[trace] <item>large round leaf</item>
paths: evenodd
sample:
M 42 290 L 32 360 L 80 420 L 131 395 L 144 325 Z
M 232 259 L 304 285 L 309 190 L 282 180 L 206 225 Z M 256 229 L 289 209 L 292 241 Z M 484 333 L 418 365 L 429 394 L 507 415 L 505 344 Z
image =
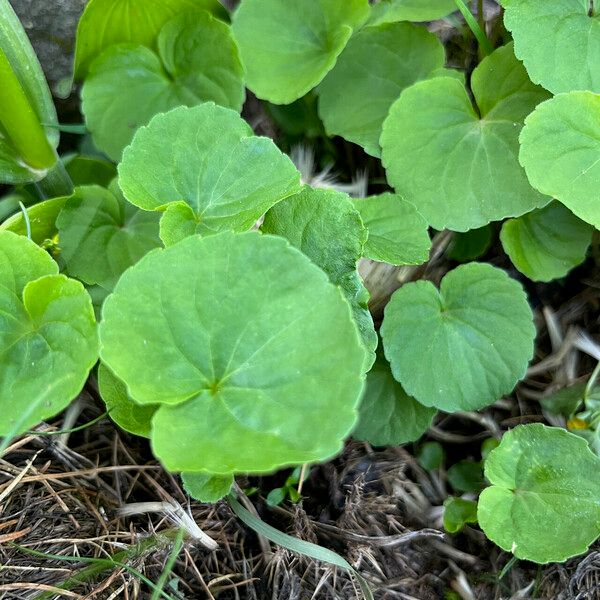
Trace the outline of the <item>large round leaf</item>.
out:
M 368 0 L 280 0 L 244 0 L 234 15 L 233 28 L 247 72 L 247 85 L 258 97 L 277 104 L 288 104 L 304 95 L 319 83 L 335 63 L 337 58 L 344 48 L 354 29 L 365 21 L 369 13 Z
M 502 227 L 501 236 L 502 245 L 516 267 L 530 279 L 538 281 L 549 281 L 564 276 L 573 268 L 583 262 L 592 239 L 593 228 L 573 215 L 566 207 L 557 202 L 553 202 L 546 207 L 534 211 L 516 219 L 507 220 Z
M 319 86 L 319 112 L 329 135 L 339 135 L 362 146 L 370 155 L 379 156 L 381 152 L 379 142 L 382 126 L 391 106 L 405 88 L 420 80 L 427 78 L 434 71 L 443 67 L 445 58 L 444 49 L 438 38 L 423 27 L 417 27 L 407 23 L 393 23 L 362 29 L 351 38 L 335 66 Z
M 143 45 L 149 48 L 155 48 L 156 39 L 163 25 L 176 15 L 193 10 L 208 10 L 220 17 L 226 18 L 227 13 L 218 0 L 126 0 L 90 0 L 78 24 L 75 63 L 75 74 L 77 78 L 84 78 L 92 60 L 101 54 L 107 47 L 124 42 L 129 42 Z
M 457 7 L 455 0 L 382 0 L 372 7 L 372 13 L 369 23 L 375 24 L 400 21 L 409 21 L 422 22 L 435 20 L 443 17 L 455 11 Z
M 337 452 L 356 421 L 356 408 L 363 388 L 362 367 L 365 356 L 347 304 L 322 271 L 280 237 L 225 233 L 202 238 L 194 235 L 165 250 L 154 250 L 123 275 L 112 294 L 105 302 L 100 332 L 102 358 L 116 375 L 126 383 L 130 396 L 140 404 L 161 404 L 154 417 L 151 436 L 154 452 L 169 470 L 206 471 L 217 473 L 266 471 L 285 464 L 324 460 Z
M 184 201 L 193 209 L 197 220 L 196 232 L 207 233 L 224 229 L 247 230 L 274 204 L 300 190 L 300 175 L 289 158 L 281 153 L 270 139 L 253 136 L 251 128 L 236 112 L 210 103 L 192 108 L 181 107 L 155 117 L 148 126 L 138 130 L 131 146 L 126 149 L 119 170 L 119 184 L 129 202 L 146 210 L 163 210 L 171 203 Z
M 593 15 L 590 10 L 592 4 L 591 0 L 500 0 L 505 9 L 504 23 L 513 35 L 516 56 L 523 61 L 532 81 L 541 85 L 555 94 L 573 90 L 588 90 L 600 92 L 600 12 L 596 0 Z
M 482 61 L 473 73 L 471 84 L 478 107 L 474 107 L 465 87 L 456 79 L 441 77 L 417 83 L 404 91 L 394 104 L 384 124 L 381 140 L 383 161 L 390 182 L 398 192 L 412 202 L 431 225 L 438 229 L 448 228 L 457 231 L 466 231 L 509 216 L 519 216 L 550 201 L 531 187 L 517 159 L 519 148 L 518 137 L 524 119 L 548 94 L 530 82 L 524 68 L 514 57 L 512 46 L 508 45 L 499 49 Z
M 589 92 L 572 92 L 568 94 L 561 94 L 539 106 L 525 121 L 525 127 L 520 135 L 521 147 L 520 158 L 532 185 L 543 193 L 553 196 L 564 204 L 577 216 L 600 229 L 600 96 Z
M 15 435 L 64 409 L 83 387 L 89 371 L 97 359 L 96 326 L 90 297 L 81 284 L 58 274 L 58 267 L 48 254 L 26 238 L 4 230 L 0 235 L 0 408 L 2 415 L 0 422 L 0 435 Z
M 126 201 L 116 189 L 114 193 L 98 186 L 85 186 L 76 189 L 74 194 L 67 200 L 57 220 L 61 253 L 61 258 L 64 262 L 68 273 L 90 285 L 98 285 L 111 290 L 123 272 L 136 262 L 150 250 L 161 245 L 159 237 L 159 214 L 141 210 Z
M 407 284 L 395 292 L 386 308 L 381 332 L 386 356 L 390 362 L 394 376 L 402 385 L 407 393 L 426 406 L 434 406 L 447 412 L 478 409 L 490 404 L 512 390 L 517 382 L 524 376 L 529 361 L 532 357 L 535 332 L 531 310 L 521 286 L 503 271 L 486 264 L 470 263 L 458 267 L 443 278 L 439 292 L 430 281 L 421 281 Z
M 490 453 L 485 465 L 485 475 L 492 485 L 481 493 L 478 508 L 478 521 L 487 536 L 502 548 L 520 558 L 540 563 L 561 562 L 572 556 L 583 553 L 600 534 L 600 459 L 592 453 L 585 440 L 562 429 L 552 428 L 539 424 L 519 426 L 506 433 L 498 447 Z
M 142 45 L 121 44 L 108 48 L 92 64 L 83 86 L 82 107 L 88 127 L 97 146 L 117 162 L 120 158 L 123 150 L 130 142 L 139 126 L 146 124 L 157 113 L 164 112 L 181 105 L 192 106 L 209 101 L 240 111 L 244 98 L 243 70 L 229 26 L 204 11 L 192 14 L 183 14 L 166 23 L 158 36 L 158 55 Z

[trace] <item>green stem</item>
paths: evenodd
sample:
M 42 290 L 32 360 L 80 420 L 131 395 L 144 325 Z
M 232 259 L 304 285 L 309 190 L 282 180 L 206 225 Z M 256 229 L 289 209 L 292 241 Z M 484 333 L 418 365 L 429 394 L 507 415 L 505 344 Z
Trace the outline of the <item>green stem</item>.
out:
M 68 196 L 72 194 L 74 190 L 74 185 L 61 160 L 60 159 L 55 162 L 54 167 L 47 172 L 46 177 L 36 183 L 36 187 L 43 199 L 47 199 Z
M 464 17 L 467 24 L 477 39 L 480 49 L 485 55 L 490 55 L 493 51 L 491 44 L 484 31 L 475 18 L 463 0 L 455 0 L 455 3 L 458 9 Z
M 600 362 L 598 362 L 591 375 L 586 385 L 584 393 L 584 400 L 587 404 L 587 401 L 591 395 L 596 384 L 597 380 L 600 375 Z

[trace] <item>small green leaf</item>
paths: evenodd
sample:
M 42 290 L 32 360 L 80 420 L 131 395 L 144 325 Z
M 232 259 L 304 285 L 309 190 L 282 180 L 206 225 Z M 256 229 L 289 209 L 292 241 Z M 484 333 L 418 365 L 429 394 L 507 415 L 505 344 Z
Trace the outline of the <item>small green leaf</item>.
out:
M 567 418 L 571 417 L 582 404 L 584 400 L 585 392 L 587 385 L 586 383 L 576 383 L 557 391 L 540 399 L 540 403 L 543 409 L 553 414 L 561 415 Z M 600 388 L 596 387 L 593 393 L 600 395 Z
M 159 237 L 159 214 L 141 210 L 127 202 L 121 195 L 115 185 L 113 189 L 115 193 L 98 186 L 85 186 L 76 189 L 74 193 L 66 202 L 57 220 L 61 252 L 61 257 L 65 264 L 68 273 L 90 285 L 99 285 L 110 290 L 124 271 L 136 262 L 150 250 L 161 245 Z
M 171 246 L 185 238 L 195 234 L 199 228 L 199 220 L 190 205 L 183 201 L 170 203 L 161 217 L 160 222 L 160 237 L 165 247 Z
M 483 474 L 483 468 L 480 462 L 476 462 L 471 460 L 464 460 L 452 465 L 448 470 L 447 475 L 449 483 L 451 484 L 455 491 L 463 493 L 479 493 L 485 485 Z
M 526 171 L 532 185 L 543 193 L 555 197 L 581 219 L 600 229 L 600 96 L 589 92 L 572 92 L 568 94 L 561 94 L 542 104 L 525 120 L 525 126 L 520 137 L 521 147 L 520 160 Z
M 370 259 L 395 265 L 417 265 L 428 261 L 431 244 L 428 232 L 428 225 L 412 204 L 392 193 L 385 193 L 371 198 L 354 200 L 354 206 L 359 212 L 364 224 L 368 231 L 368 237 L 362 254 Z
M 108 47 L 119 43 L 128 42 L 142 45 L 152 49 L 156 46 L 156 39 L 164 24 L 177 15 L 186 12 L 205 9 L 222 18 L 227 18 L 227 13 L 218 0 L 126 0 L 90 0 L 79 22 L 77 33 L 75 65 L 75 75 L 79 80 L 85 76 L 92 60 L 101 54 Z
M 448 258 L 460 262 L 468 262 L 478 259 L 486 253 L 493 241 L 493 228 L 489 225 L 462 233 L 455 233 L 448 247 L 447 254 Z
M 427 442 L 421 446 L 417 457 L 420 465 L 428 471 L 433 471 L 442 467 L 445 459 L 445 453 L 442 445 L 438 442 Z
M 572 556 L 583 553 L 600 534 L 600 480 L 597 475 L 600 471 L 600 459 L 591 452 L 585 440 L 562 429 L 552 428 L 538 424 L 517 427 L 505 434 L 500 445 L 486 460 L 485 475 L 492 485 L 483 491 L 479 500 L 478 521 L 487 536 L 495 543 L 518 558 L 540 563 L 561 562 Z
M 285 0 L 244 0 L 234 15 L 233 28 L 247 73 L 247 86 L 260 98 L 278 104 L 288 104 L 304 95 L 317 85 L 334 65 L 353 32 L 367 19 L 369 12 L 368 0 L 296 0 L 292 2 Z
M 165 210 L 170 203 L 184 201 L 193 209 L 198 221 L 197 232 L 203 234 L 232 229 L 238 231 L 249 230 L 265 212 L 280 200 L 296 193 L 301 189 L 300 175 L 289 158 L 283 154 L 270 139 L 254 136 L 246 122 L 235 111 L 210 103 L 191 108 L 181 107 L 153 118 L 149 125 L 138 130 L 133 142 L 125 151 L 119 169 L 119 184 L 129 202 L 145 210 Z
M 511 391 L 524 375 L 529 361 L 532 357 L 535 332 L 532 313 L 521 285 L 499 269 L 487 264 L 470 263 L 458 267 L 443 278 L 439 292 L 430 281 L 420 281 L 407 284 L 395 292 L 386 308 L 381 332 L 386 356 L 390 362 L 394 376 L 403 386 L 407 393 L 423 404 L 449 412 L 478 409 L 490 404 Z
M 198 472 L 185 472 L 181 474 L 184 488 L 192 498 L 201 502 L 208 503 L 214 503 L 228 495 L 234 482 L 233 475 L 216 475 L 208 473 Z
M 444 502 L 444 512 L 443 519 L 444 529 L 448 532 L 453 534 L 460 532 L 467 523 L 477 523 L 477 502 L 461 498 L 450 496 Z
M 285 501 L 286 497 L 286 490 L 283 488 L 275 488 L 269 492 L 266 498 L 267 504 L 271 507 L 279 506 Z
M 400 445 L 417 440 L 425 433 L 430 426 L 437 411 L 422 405 L 406 394 L 401 385 L 394 380 L 387 361 L 380 356 L 367 376 L 365 392 L 359 410 L 359 422 L 352 436 L 359 440 L 364 440 L 375 446 L 394 445 Z
M 116 166 L 108 161 L 95 157 L 80 155 L 72 155 L 67 157 L 62 158 L 65 168 L 75 186 L 94 185 L 99 185 L 103 187 L 108 187 L 111 182 L 116 178 L 117 174 Z
M 430 225 L 439 230 L 446 228 L 456 231 L 466 231 L 509 216 L 518 216 L 548 203 L 549 199 L 531 187 L 517 159 L 519 147 L 518 138 L 524 119 L 539 102 L 547 98 L 547 93 L 530 82 L 522 65 L 515 59 L 511 45 L 506 45 L 485 58 L 475 70 L 470 81 L 477 108 L 473 104 L 465 87 L 455 78 L 441 77 L 419 82 L 406 89 L 392 107 L 383 127 L 381 141 L 383 161 L 390 182 L 398 193 L 414 204 Z
M 391 106 L 403 90 L 417 81 L 428 78 L 432 72 L 443 67 L 445 58 L 443 46 L 435 35 L 430 33 L 424 28 L 405 23 L 392 23 L 363 29 L 352 36 L 333 69 L 325 78 L 318 88 L 319 100 L 319 113 L 329 135 L 338 135 L 363 147 L 366 152 L 374 156 L 381 156 L 379 141 L 383 123 Z
M 597 5 L 593 16 L 589 16 L 591 0 L 553 0 L 549 2 L 542 0 L 501 0 L 501 4 L 505 7 L 504 20 L 506 28 L 512 33 L 515 44 L 515 52 L 519 59 L 523 61 L 532 80 L 549 90 L 554 94 L 575 90 L 589 90 L 600 93 L 600 18 Z
M 436 20 L 448 15 L 456 10 L 456 5 L 455 0 L 382 0 L 373 6 L 372 13 L 369 23 L 374 24 L 402 21 L 407 21 L 422 22 Z
M 27 208 L 27 213 L 31 228 L 31 238 L 36 244 L 40 245 L 46 240 L 53 239 L 57 234 L 56 221 L 67 200 L 65 196 L 44 201 Z M 0 230 L 6 230 L 23 236 L 27 236 L 27 231 L 26 222 L 23 213 L 19 212 L 8 219 L 0 225 Z
M 549 281 L 566 275 L 570 270 L 584 261 L 593 236 L 593 228 L 573 215 L 566 207 L 556 201 L 547 206 L 517 218 L 506 221 L 503 225 L 500 238 L 504 249 L 517 269 L 533 281 Z
M 481 455 L 484 460 L 488 457 L 492 450 L 499 446 L 500 441 L 496 438 L 492 437 L 484 440 L 481 446 Z
M 100 329 L 102 361 L 127 385 L 131 397 L 140 404 L 161 404 L 153 419 L 152 442 L 154 453 L 172 471 L 207 471 L 217 474 L 236 472 L 265 472 L 283 465 L 324 460 L 337 453 L 356 422 L 358 402 L 362 393 L 364 353 L 347 303 L 319 268 L 281 238 L 253 233 L 225 233 L 204 237 L 192 236 L 164 250 L 154 250 L 123 274 L 104 306 Z
M 137 404 L 129 397 L 125 384 L 116 377 L 102 362 L 98 369 L 98 383 L 100 395 L 105 403 L 111 419 L 120 427 L 126 431 L 139 436 L 149 438 L 151 431 L 151 420 L 158 406 L 150 405 L 142 406 Z

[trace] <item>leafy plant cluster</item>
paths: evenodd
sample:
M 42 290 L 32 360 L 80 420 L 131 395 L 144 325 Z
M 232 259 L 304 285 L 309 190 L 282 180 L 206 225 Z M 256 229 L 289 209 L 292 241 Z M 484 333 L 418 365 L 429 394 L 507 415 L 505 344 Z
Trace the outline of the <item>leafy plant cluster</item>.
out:
M 514 389 L 533 356 L 535 330 L 531 308 L 521 284 L 490 263 L 466 262 L 448 273 L 437 287 L 427 279 L 406 284 L 392 295 L 378 333 L 368 308 L 369 295 L 356 268 L 361 258 L 396 265 L 420 265 L 429 259 L 431 229 L 457 232 L 454 253 L 476 259 L 489 242 L 491 223 L 501 222 L 501 243 L 516 268 L 529 279 L 543 282 L 562 277 L 585 259 L 595 228 L 600 227 L 600 18 L 589 0 L 503 0 L 505 26 L 514 39 L 483 58 L 470 75 L 446 67 L 443 44 L 419 22 L 440 18 L 457 9 L 455 0 L 305 0 L 244 0 L 232 16 L 215 0 L 90 0 L 78 26 L 74 74 L 82 84 L 82 110 L 94 143 L 106 158 L 57 157 L 60 125 L 39 65 L 7 0 L 2 0 L 0 26 L 0 178 L 31 206 L 2 223 L 0 235 L 0 434 L 8 440 L 63 410 L 78 394 L 92 370 L 112 419 L 125 430 L 150 439 L 154 454 L 168 470 L 180 473 L 192 496 L 212 503 L 228 493 L 237 474 L 269 472 L 282 467 L 324 461 L 338 453 L 349 435 L 376 445 L 405 444 L 423 436 L 437 413 L 483 409 Z M 476 507 L 470 498 L 449 499 L 445 521 L 450 531 L 477 520 L 489 538 L 518 557 L 544 563 L 582 553 L 600 534 L 599 406 L 587 387 L 571 395 L 570 416 L 578 418 L 577 434 L 537 424 L 518 427 L 506 433 L 498 447 L 485 453 L 486 486 Z M 240 114 L 247 88 L 273 108 L 315 96 L 325 132 L 357 144 L 384 165 L 390 192 L 362 199 L 304 185 L 295 164 L 270 139 L 256 136 Z M 271 499 L 294 498 L 298 472 Z

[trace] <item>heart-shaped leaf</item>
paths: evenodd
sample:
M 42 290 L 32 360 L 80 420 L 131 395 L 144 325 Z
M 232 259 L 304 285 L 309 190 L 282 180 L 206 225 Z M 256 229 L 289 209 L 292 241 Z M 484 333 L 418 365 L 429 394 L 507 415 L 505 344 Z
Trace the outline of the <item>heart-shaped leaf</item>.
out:
M 500 237 L 505 250 L 518 270 L 534 281 L 549 281 L 564 276 L 573 268 L 583 262 L 592 239 L 593 228 L 573 215 L 566 207 L 557 202 L 553 202 L 546 207 L 532 212 L 518 218 L 506 221 L 503 226 Z
M 516 427 L 505 434 L 499 447 L 491 452 L 485 463 L 485 475 L 492 485 L 483 491 L 479 499 L 478 521 L 487 536 L 504 550 L 511 552 L 518 558 L 540 563 L 561 562 L 572 556 L 583 553 L 600 534 L 600 459 L 590 451 L 585 440 L 562 429 L 546 427 L 540 423 Z
M 207 503 L 214 503 L 224 497 L 229 493 L 234 482 L 234 478 L 231 474 L 225 475 L 215 475 L 207 473 L 197 472 L 186 472 L 182 474 L 183 486 L 190 496 L 196 500 Z
M 439 19 L 457 10 L 455 0 L 382 0 L 372 7 L 372 13 L 369 23 L 374 24 L 402 21 L 424 22 Z
M 362 146 L 370 155 L 380 156 L 381 150 L 379 143 L 383 123 L 391 106 L 405 88 L 420 80 L 428 78 L 432 72 L 443 67 L 445 59 L 444 49 L 438 38 L 423 27 L 417 27 L 407 23 L 392 23 L 363 29 L 352 36 L 333 69 L 325 78 L 318 88 L 319 100 L 319 112 L 329 135 L 339 135 Z
M 431 243 L 426 222 L 413 205 L 393 193 L 385 193 L 380 195 L 354 201 L 354 205 L 361 215 L 364 224 L 368 231 L 368 237 L 364 247 L 363 255 L 373 260 L 396 265 L 418 265 L 428 260 Z
M 227 12 L 218 0 L 126 0 L 90 0 L 79 22 L 77 33 L 75 65 L 75 74 L 77 78 L 84 78 L 91 62 L 107 48 L 118 43 L 129 42 L 142 45 L 152 49 L 155 47 L 158 34 L 165 23 L 177 15 L 186 12 L 206 9 L 221 18 L 227 18 Z
M 368 0 L 296 0 L 292 2 L 285 0 L 244 0 L 234 15 L 233 28 L 247 73 L 247 86 L 260 98 L 278 104 L 288 104 L 304 95 L 317 85 L 334 65 L 354 30 L 368 18 L 369 9 Z
M 535 332 L 532 313 L 521 285 L 501 270 L 486 264 L 471 263 L 457 267 L 443 278 L 439 292 L 429 280 L 406 284 L 395 293 L 386 308 L 381 332 L 386 356 L 390 362 L 394 376 L 402 385 L 407 393 L 426 406 L 432 406 L 448 412 L 479 409 L 492 403 L 513 389 L 516 383 L 524 376 L 529 361 L 532 357 Z
M 473 73 L 471 84 L 477 107 L 473 106 L 466 89 L 458 80 L 442 77 L 419 82 L 404 91 L 392 107 L 384 125 L 381 140 L 383 160 L 389 180 L 398 193 L 414 204 L 430 225 L 438 229 L 448 228 L 457 231 L 466 231 L 509 216 L 519 216 L 550 201 L 532 188 L 517 159 L 519 147 L 518 136 L 524 119 L 548 93 L 531 83 L 523 66 L 514 57 L 511 44 L 497 50 L 483 60 Z
M 504 24 L 512 33 L 517 57 L 523 61 L 532 81 L 541 85 L 555 94 L 575 90 L 588 90 L 600 92 L 600 18 L 597 3 L 592 14 L 592 0 L 501 0 L 501 4 L 505 7 Z
M 167 22 L 157 36 L 158 54 L 141 45 L 119 44 L 104 51 L 92 64 L 82 89 L 82 107 L 88 127 L 97 146 L 117 162 L 120 158 L 123 150 L 130 142 L 139 127 L 148 123 L 153 116 L 181 105 L 192 106 L 209 101 L 240 111 L 244 98 L 243 71 L 230 27 L 207 12 L 182 14 Z
M 600 96 L 589 92 L 572 92 L 568 94 L 561 94 L 539 105 L 527 119 L 520 137 L 521 145 L 520 159 L 532 185 L 543 193 L 553 196 L 567 206 L 576 216 L 600 229 Z
M 77 188 L 72 196 L 68 198 L 57 220 L 61 252 L 61 258 L 64 262 L 68 273 L 90 285 L 98 285 L 111 290 L 123 272 L 136 262 L 150 250 L 161 245 L 159 237 L 159 215 L 153 212 L 143 211 L 124 200 L 115 184 L 112 189 L 116 193 L 97 186 L 86 186 Z
M 140 404 L 161 404 L 153 419 L 151 438 L 154 452 L 167 468 L 176 471 L 206 471 L 217 474 L 267 471 L 286 464 L 321 461 L 338 452 L 356 420 L 356 408 L 362 392 L 364 353 L 347 303 L 319 268 L 281 238 L 253 233 L 225 233 L 204 237 L 192 236 L 164 250 L 154 250 L 123 274 L 111 296 L 105 301 L 100 329 L 102 359 L 126 385 L 132 398 Z
M 184 201 L 192 208 L 198 222 L 197 233 L 209 233 L 225 229 L 248 230 L 270 208 L 282 199 L 301 190 L 300 175 L 289 158 L 283 154 L 270 139 L 254 136 L 249 126 L 236 112 L 210 103 L 191 108 L 181 107 L 153 118 L 149 125 L 138 130 L 131 146 L 126 149 L 119 167 L 119 184 L 128 201 L 145 210 L 165 210 L 170 203 Z
M 2 415 L 0 422 L 0 436 L 19 433 L 64 409 L 83 387 L 89 371 L 96 361 L 98 352 L 95 321 L 90 298 L 81 284 L 58 274 L 58 267 L 48 254 L 28 239 L 5 230 L 0 235 L 0 408 Z

